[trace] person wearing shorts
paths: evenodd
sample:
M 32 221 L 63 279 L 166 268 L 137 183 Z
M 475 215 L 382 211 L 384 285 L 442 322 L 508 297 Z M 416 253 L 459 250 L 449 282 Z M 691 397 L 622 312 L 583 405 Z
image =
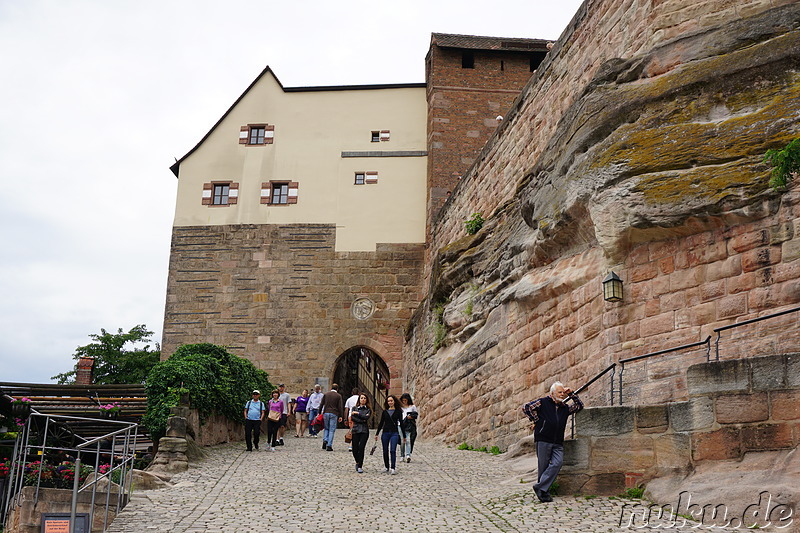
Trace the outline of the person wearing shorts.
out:
M 295 437 L 300 438 L 305 437 L 305 431 L 308 426 L 308 416 L 307 409 L 309 398 L 309 393 L 308 389 L 304 389 L 301 395 L 296 398 L 294 405 L 294 411 L 296 422 L 296 432 Z

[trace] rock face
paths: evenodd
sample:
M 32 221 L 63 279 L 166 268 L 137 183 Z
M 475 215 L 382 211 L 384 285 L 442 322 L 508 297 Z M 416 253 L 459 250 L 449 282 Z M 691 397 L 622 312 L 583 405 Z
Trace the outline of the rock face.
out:
M 650 5 L 616 12 L 621 3 L 609 0 L 585 4 L 476 163 L 445 206 L 432 231 L 429 292 L 406 331 L 406 387 L 417 394 L 424 434 L 455 442 L 506 447 L 524 435 L 527 425 L 518 406 L 544 394 L 555 378 L 577 387 L 614 361 L 704 340 L 716 328 L 800 303 L 800 204 L 800 185 L 776 192 L 767 186 L 769 169 L 762 161 L 767 148 L 783 147 L 800 132 L 800 5 L 794 2 L 770 9 L 770 2 L 756 2 L 746 11 L 732 12 L 713 1 L 690 3 L 699 26 L 691 26 L 684 17 L 690 2 Z M 559 80 L 548 76 L 570 70 L 558 61 L 576 61 L 582 57 L 573 47 L 589 45 L 582 27 L 613 10 L 615 18 L 605 35 L 614 35 L 614 28 L 665 26 L 670 18 L 685 30 L 651 35 L 650 46 L 618 44 L 619 59 L 609 54 L 574 93 L 553 128 L 543 94 L 559 94 Z M 649 360 L 626 370 L 626 402 L 652 404 L 688 399 L 685 368 L 704 359 L 708 346 Z M 755 326 L 724 334 L 720 350 L 723 358 L 797 351 L 797 331 Z M 604 302 L 600 282 L 612 268 L 625 281 L 623 302 Z M 609 375 L 584 392 L 589 405 L 608 405 L 612 391 Z M 463 221 L 480 206 L 488 223 L 474 236 L 464 236 Z M 517 169 L 516 187 L 508 193 L 487 194 L 503 175 L 500 169 Z M 537 138 L 536 126 L 552 134 Z M 613 53 L 606 45 L 598 54 Z

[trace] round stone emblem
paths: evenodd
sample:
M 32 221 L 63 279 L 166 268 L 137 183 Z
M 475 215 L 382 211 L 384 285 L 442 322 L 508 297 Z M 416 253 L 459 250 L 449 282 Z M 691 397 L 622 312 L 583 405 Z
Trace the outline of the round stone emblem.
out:
M 359 320 L 366 320 L 374 314 L 375 310 L 375 304 L 368 298 L 361 298 L 352 303 L 351 310 L 354 317 Z

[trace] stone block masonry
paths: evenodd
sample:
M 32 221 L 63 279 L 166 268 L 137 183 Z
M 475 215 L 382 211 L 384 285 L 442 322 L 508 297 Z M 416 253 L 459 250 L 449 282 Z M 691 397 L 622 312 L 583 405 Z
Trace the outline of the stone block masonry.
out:
M 165 359 L 181 344 L 207 342 L 225 346 L 233 353 L 249 359 L 258 367 L 268 372 L 273 383 L 283 382 L 293 394 L 312 386 L 317 378 L 331 380 L 338 357 L 349 348 L 359 346 L 370 348 L 388 364 L 393 378 L 399 378 L 401 370 L 401 346 L 404 327 L 420 300 L 423 244 L 379 244 L 374 252 L 336 252 L 334 225 L 297 224 L 293 225 L 248 225 L 177 227 L 173 230 L 162 352 Z M 369 298 L 374 304 L 374 313 L 365 320 L 356 319 L 352 311 L 353 302 L 360 298 Z
M 772 368 L 785 378 L 789 356 L 777 355 L 722 363 L 710 362 L 691 366 L 687 373 L 692 398 L 687 401 L 669 403 L 661 406 L 615 406 L 587 408 L 575 416 L 576 440 L 565 441 L 565 456 L 569 458 L 558 479 L 567 493 L 582 491 L 603 494 L 618 494 L 628 486 L 647 482 L 653 478 L 677 472 L 689 473 L 702 462 L 733 459 L 741 460 L 746 452 L 752 452 L 793 449 L 800 444 L 800 414 L 796 408 L 799 389 L 788 386 L 785 379 L 772 381 L 769 386 L 758 387 L 759 375 Z
M 716 328 L 790 308 L 800 303 L 800 259 L 796 219 L 800 211 L 800 183 L 779 192 L 770 189 L 763 153 L 800 135 L 799 79 L 800 38 L 794 28 L 800 20 L 800 3 L 760 0 L 743 5 L 719 0 L 654 2 L 586 1 L 495 132 L 434 220 L 426 264 L 427 295 L 409 325 L 404 346 L 407 388 L 418 391 L 423 433 L 453 443 L 507 447 L 528 432 L 518 406 L 544 394 L 555 379 L 577 387 L 615 361 L 704 340 Z M 706 358 L 705 348 L 625 366 L 625 403 L 659 404 L 690 399 L 685 368 Z M 723 360 L 799 351 L 800 332 L 794 315 L 724 331 L 719 350 Z M 613 269 L 625 282 L 622 302 L 604 302 L 600 280 Z M 609 375 L 586 391 L 587 405 L 609 405 Z M 475 212 L 482 212 L 487 224 L 475 235 L 465 235 L 464 222 Z M 775 378 L 767 372 L 759 378 L 768 389 Z M 754 424 L 764 413 L 748 412 Z

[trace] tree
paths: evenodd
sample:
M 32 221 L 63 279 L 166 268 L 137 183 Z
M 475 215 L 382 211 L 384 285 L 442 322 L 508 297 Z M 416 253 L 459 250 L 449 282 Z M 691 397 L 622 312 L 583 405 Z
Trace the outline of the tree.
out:
M 137 325 L 125 334 L 120 327 L 115 335 L 101 328 L 101 333 L 88 335 L 95 342 L 76 348 L 73 358 L 78 361 L 81 357 L 91 357 L 95 359 L 94 374 L 94 382 L 98 384 L 117 384 L 144 383 L 149 372 L 160 359 L 160 346 L 155 342 L 155 350 L 151 350 L 149 344 L 137 348 L 136 343 L 146 343 L 150 342 L 153 332 L 147 330 L 146 325 Z M 76 369 L 51 377 L 57 379 L 59 384 L 75 383 Z M 134 346 L 126 348 L 129 344 Z

